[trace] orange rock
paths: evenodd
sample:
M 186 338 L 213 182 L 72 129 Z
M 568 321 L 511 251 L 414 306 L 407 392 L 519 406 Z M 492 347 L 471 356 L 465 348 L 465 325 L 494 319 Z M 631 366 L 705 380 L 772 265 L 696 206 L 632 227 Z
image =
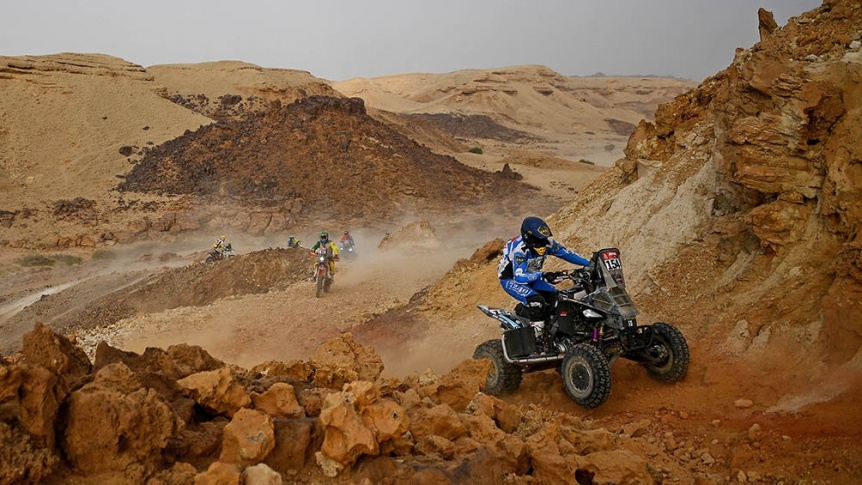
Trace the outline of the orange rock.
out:
M 293 386 L 287 383 L 277 382 L 263 393 L 252 393 L 251 396 L 255 408 L 264 412 L 275 418 L 300 418 L 305 416 L 305 412 L 298 402 Z
M 243 408 L 234 414 L 233 418 L 229 424 L 225 426 L 223 433 L 222 449 L 219 460 L 226 463 L 235 463 L 241 465 L 250 465 L 262 462 L 275 446 L 274 426 L 272 417 L 261 411 Z

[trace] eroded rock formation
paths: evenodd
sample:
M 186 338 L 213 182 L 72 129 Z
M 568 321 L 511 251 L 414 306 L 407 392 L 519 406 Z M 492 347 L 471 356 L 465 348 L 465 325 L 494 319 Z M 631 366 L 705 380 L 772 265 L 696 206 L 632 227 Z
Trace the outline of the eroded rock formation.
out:
M 18 361 L 0 364 L 0 436 L 4 438 L 0 462 L 0 481 L 7 482 L 77 479 L 122 480 L 132 483 L 178 483 L 247 480 L 317 482 L 336 480 L 347 482 L 384 482 L 413 481 L 417 483 L 498 482 L 504 477 L 542 482 L 571 482 L 578 473 L 591 476 L 595 483 L 654 483 L 645 458 L 620 448 L 619 437 L 602 429 L 591 429 L 578 418 L 532 409 L 527 412 L 481 392 L 490 362 L 468 360 L 442 377 L 427 373 L 400 381 L 381 377 L 380 359 L 372 349 L 355 343 L 349 333 L 325 344 L 310 362 L 267 363 L 251 371 L 218 362 L 199 348 L 185 345 L 149 350 L 142 355 L 101 346 L 96 367 L 69 340 L 38 325 L 25 338 L 28 342 Z

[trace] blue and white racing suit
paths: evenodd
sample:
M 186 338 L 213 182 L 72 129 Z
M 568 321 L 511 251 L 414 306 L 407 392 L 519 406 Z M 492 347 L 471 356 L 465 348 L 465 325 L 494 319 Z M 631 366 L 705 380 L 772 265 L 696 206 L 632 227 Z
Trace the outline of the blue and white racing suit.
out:
M 517 236 L 506 243 L 498 268 L 498 275 L 501 285 L 506 292 L 520 302 L 530 308 L 533 320 L 540 319 L 540 314 L 547 300 L 545 295 L 557 293 L 556 287 L 542 279 L 543 273 L 542 269 L 546 256 L 551 255 L 562 259 L 570 263 L 585 266 L 589 266 L 589 260 L 576 253 L 568 250 L 560 243 L 551 238 L 544 255 L 539 255 L 525 245 L 521 236 Z

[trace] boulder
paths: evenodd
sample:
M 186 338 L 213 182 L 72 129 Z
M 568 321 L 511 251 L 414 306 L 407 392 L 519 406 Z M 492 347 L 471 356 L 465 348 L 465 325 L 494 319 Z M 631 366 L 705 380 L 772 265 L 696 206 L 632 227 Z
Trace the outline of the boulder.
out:
M 371 346 L 360 344 L 354 341 L 352 334 L 346 333 L 340 337 L 330 340 L 321 345 L 309 360 L 318 371 L 326 371 L 333 375 L 355 374 L 355 377 L 346 381 L 336 388 L 340 389 L 347 381 L 358 380 L 375 381 L 380 375 L 384 368 L 382 361 Z M 319 376 L 315 375 L 315 383 Z M 339 373 L 338 369 L 343 369 Z
M 49 328 L 37 322 L 32 331 L 24 335 L 22 352 L 25 362 L 31 364 L 39 364 L 60 376 L 67 389 L 73 389 L 80 379 L 91 371 L 91 364 L 86 354 L 81 348 L 77 347 L 66 338 L 54 332 Z
M 321 450 L 325 460 L 317 459 L 325 464 L 330 460 L 342 465 L 351 465 L 362 455 L 379 455 L 381 442 L 398 439 L 407 431 L 410 421 L 402 407 L 390 399 L 381 398 L 378 389 L 369 381 L 358 381 L 345 385 L 343 391 L 327 395 L 319 417 L 324 427 L 324 440 Z
M 155 391 L 141 387 L 131 370 L 122 363 L 114 363 L 103 368 L 95 375 L 95 380 L 72 393 L 68 400 L 68 416 L 62 444 L 65 455 L 74 468 L 86 474 L 135 470 L 145 476 L 159 468 L 162 460 L 162 451 L 168 444 L 169 438 L 181 429 L 182 423 L 174 414 L 167 402 Z
M 267 456 L 264 462 L 273 469 L 286 474 L 292 474 L 304 468 L 308 463 L 310 455 L 309 450 L 313 448 L 314 439 L 322 435 L 322 428 L 319 429 L 319 420 L 303 419 L 274 419 L 275 446 Z
M 222 449 L 219 460 L 226 463 L 235 463 L 241 465 L 250 465 L 262 462 L 275 446 L 275 439 L 273 421 L 272 417 L 262 411 L 242 408 L 233 417 L 230 423 L 226 425 L 223 431 Z
M 252 403 L 250 397 L 246 394 L 244 386 L 237 383 L 228 367 L 223 367 L 217 370 L 195 373 L 176 382 L 184 391 L 184 392 L 198 404 L 215 413 L 231 417 L 242 408 Z
M 274 418 L 300 418 L 305 417 L 305 411 L 298 402 L 293 386 L 287 383 L 279 382 L 275 382 L 269 389 L 262 393 L 252 392 L 251 398 L 255 408 L 264 412 Z

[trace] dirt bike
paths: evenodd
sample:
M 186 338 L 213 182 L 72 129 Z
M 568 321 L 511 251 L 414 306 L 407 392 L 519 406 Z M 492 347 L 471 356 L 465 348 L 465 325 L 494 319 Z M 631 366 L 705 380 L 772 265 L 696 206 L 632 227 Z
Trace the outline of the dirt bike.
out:
M 576 271 L 558 273 L 558 281 L 571 280 L 573 286 L 559 290 L 539 338 L 531 323 L 528 309 L 520 302 L 513 311 L 477 305 L 482 312 L 499 321 L 503 332 L 500 339 L 487 340 L 476 348 L 473 359 L 491 359 L 493 366 L 485 385 L 486 394 L 499 395 L 514 391 L 521 384 L 522 374 L 556 367 L 561 375 L 566 392 L 573 401 L 584 408 L 594 408 L 607 401 L 611 391 L 611 366 L 620 357 L 641 363 L 652 377 L 661 382 L 672 383 L 685 378 L 689 363 L 689 349 L 683 334 L 670 323 L 659 322 L 648 325 L 637 325 L 637 308 L 626 291 L 619 249 L 609 248 L 594 252 L 588 267 Z
M 316 259 L 314 276 L 316 292 L 315 296 L 319 298 L 322 294 L 322 292 L 329 292 L 333 281 L 329 268 L 331 258 L 329 250 L 325 247 L 321 246 L 315 252 Z
M 223 250 L 220 251 L 216 249 L 210 251 L 205 261 L 205 264 L 209 264 L 217 261 L 230 258 L 235 256 L 230 243 L 226 243 Z

